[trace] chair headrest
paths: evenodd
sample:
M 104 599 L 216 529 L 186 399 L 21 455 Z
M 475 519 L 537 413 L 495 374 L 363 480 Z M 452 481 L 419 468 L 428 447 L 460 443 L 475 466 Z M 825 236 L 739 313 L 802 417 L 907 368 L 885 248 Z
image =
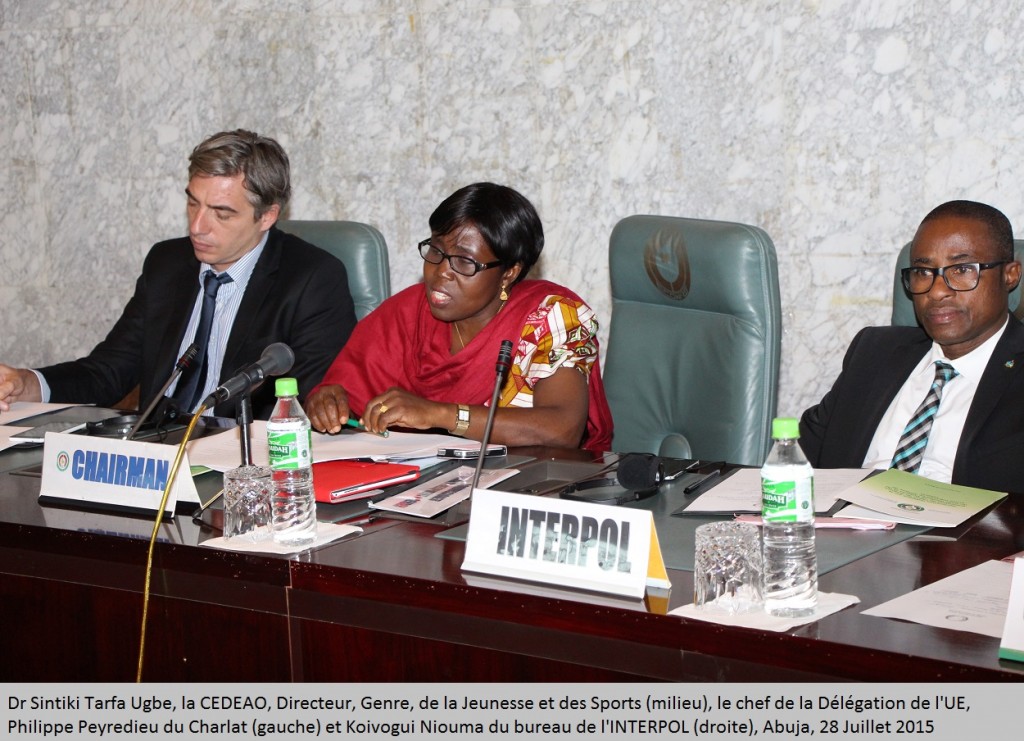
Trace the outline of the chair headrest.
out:
M 638 215 L 625 218 L 615 226 L 610 239 L 610 278 L 613 299 L 669 306 L 684 306 L 691 309 L 733 315 L 741 319 L 752 318 L 751 312 L 764 312 L 763 301 L 769 283 L 778 284 L 774 246 L 766 233 L 757 227 L 736 223 L 674 217 Z

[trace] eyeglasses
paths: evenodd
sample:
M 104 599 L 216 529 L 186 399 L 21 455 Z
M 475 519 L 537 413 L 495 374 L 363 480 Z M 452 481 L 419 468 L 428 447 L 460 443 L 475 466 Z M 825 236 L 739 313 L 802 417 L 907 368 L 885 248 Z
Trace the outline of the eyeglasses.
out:
M 421 256 L 426 262 L 437 265 L 442 263 L 444 259 L 448 260 L 453 271 L 464 276 L 471 277 L 482 271 L 503 265 L 503 261 L 498 260 L 487 263 L 481 263 L 474 259 L 467 256 L 447 254 L 430 243 L 430 238 L 418 243 L 418 250 Z
M 980 279 L 981 271 L 1004 265 L 1008 261 L 998 261 L 985 263 L 960 263 L 937 268 L 923 267 L 910 267 L 902 269 L 902 282 L 908 292 L 915 295 L 927 293 L 932 288 L 936 275 L 941 276 L 949 288 L 954 291 L 970 291 L 976 288 Z

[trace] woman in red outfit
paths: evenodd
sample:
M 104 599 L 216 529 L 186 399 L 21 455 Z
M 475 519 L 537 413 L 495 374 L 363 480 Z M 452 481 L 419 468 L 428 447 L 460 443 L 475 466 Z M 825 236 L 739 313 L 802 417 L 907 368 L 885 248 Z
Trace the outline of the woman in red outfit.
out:
M 441 203 L 430 218 L 431 237 L 418 245 L 424 264 L 424 283 L 400 291 L 361 321 L 305 406 L 315 430 L 336 433 L 350 416 L 358 416 L 369 431 L 379 432 L 391 428 L 443 430 L 474 439 L 482 438 L 495 376 L 495 363 L 502 340 L 513 341 L 513 362 L 496 411 L 491 441 L 511 446 L 546 445 L 608 450 L 613 427 L 600 376 L 596 320 L 591 309 L 570 289 L 545 281 L 524 279 L 544 248 L 543 228 L 534 206 L 514 189 L 490 183 L 477 183 L 458 190 Z

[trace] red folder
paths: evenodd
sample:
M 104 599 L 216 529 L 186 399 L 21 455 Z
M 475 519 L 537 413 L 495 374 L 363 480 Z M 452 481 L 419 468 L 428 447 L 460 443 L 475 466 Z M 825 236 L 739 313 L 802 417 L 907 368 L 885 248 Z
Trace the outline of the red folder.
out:
M 315 496 L 317 501 L 327 503 L 338 503 L 367 496 L 372 492 L 391 485 L 411 481 L 419 477 L 419 466 L 387 462 L 378 462 L 355 460 L 333 460 L 314 463 L 312 467 Z

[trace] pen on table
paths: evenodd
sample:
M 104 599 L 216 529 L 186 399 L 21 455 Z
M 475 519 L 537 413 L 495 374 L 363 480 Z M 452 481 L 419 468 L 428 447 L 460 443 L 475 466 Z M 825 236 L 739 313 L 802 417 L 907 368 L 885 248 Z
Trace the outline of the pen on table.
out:
M 344 520 L 340 521 L 335 524 L 355 526 L 360 527 L 369 524 L 374 520 L 370 517 L 364 517 L 360 519 Z
M 345 422 L 345 426 L 367 431 L 364 425 L 360 421 L 350 418 Z M 386 430 L 380 433 L 373 433 L 379 435 L 383 437 L 388 437 L 390 433 Z
M 335 521 L 334 524 L 347 525 L 355 525 L 357 526 L 370 523 L 375 519 L 375 513 L 364 511 L 347 516 Z
M 695 491 L 704 485 L 708 481 L 720 475 L 721 473 L 720 469 L 716 469 L 703 475 L 696 481 L 686 486 L 683 490 L 683 494 L 689 494 Z

